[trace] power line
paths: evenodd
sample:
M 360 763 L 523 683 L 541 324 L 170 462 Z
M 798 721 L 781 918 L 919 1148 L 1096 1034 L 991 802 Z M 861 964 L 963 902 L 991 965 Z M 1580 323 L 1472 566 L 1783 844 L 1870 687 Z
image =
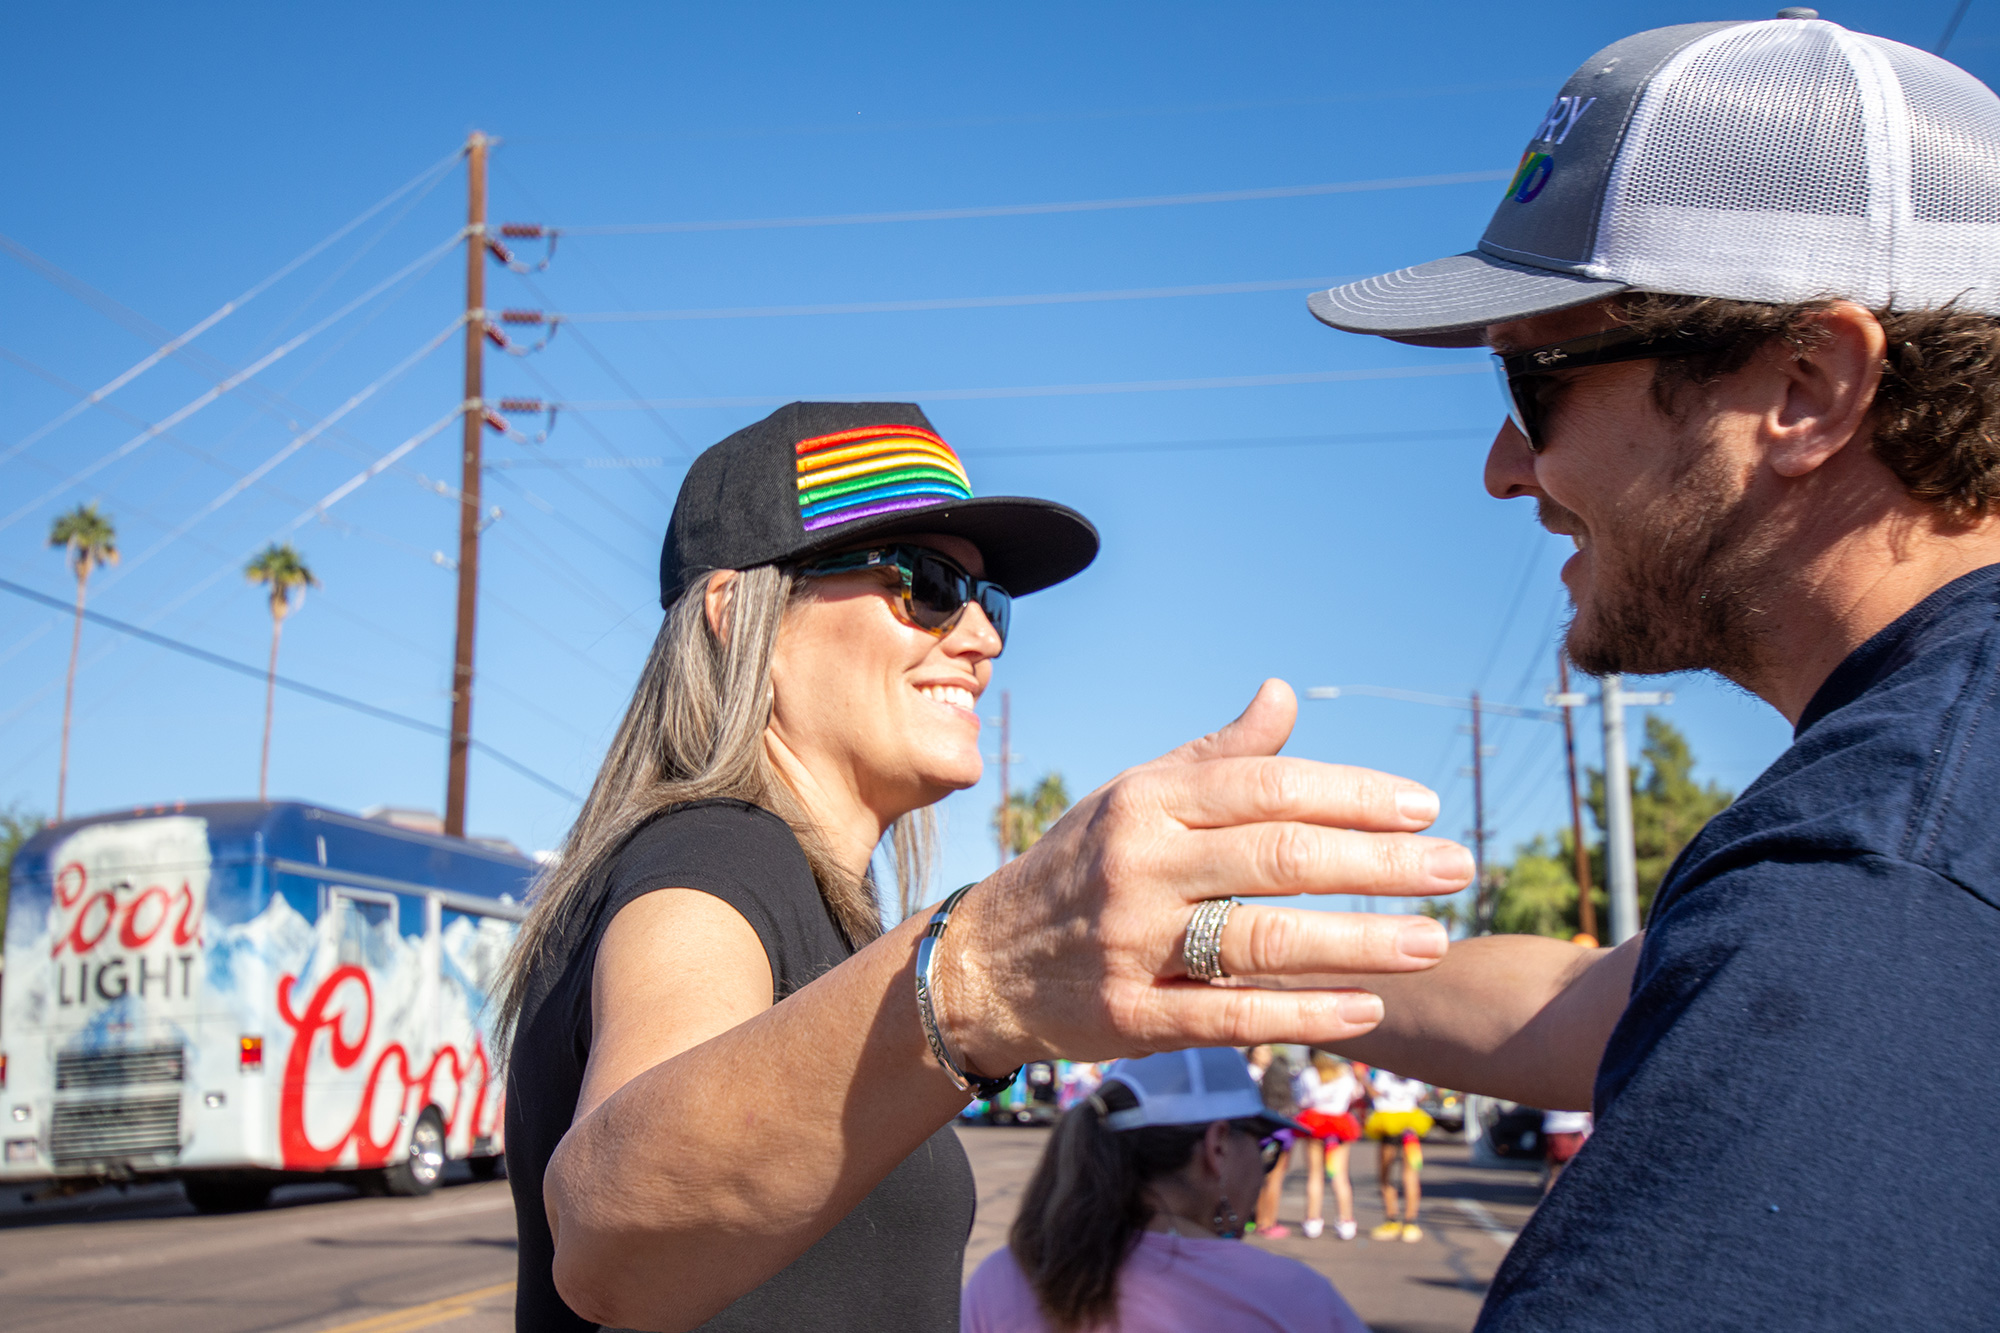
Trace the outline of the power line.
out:
M 271 679 L 280 687 L 381 720 L 433 735 L 450 737 L 449 729 L 300 682 L 282 675 L 269 676 L 265 669 L 246 664 L 86 608 L 81 613 L 86 620 L 223 669 L 260 680 Z M 583 798 L 481 741 L 473 740 L 471 745 L 494 760 L 555 793 L 579 803 Z M 0 590 L 73 614 L 76 608 L 60 599 L 0 578 Z
M 423 346 L 371 383 L 351 396 L 339 407 L 306 430 L 297 434 L 286 444 L 248 472 L 235 480 L 219 494 L 120 570 L 121 574 L 135 569 L 234 499 L 284 461 L 430 355 L 460 328 L 464 321 L 460 316 Z
M 1439 441 L 1487 435 L 1491 428 L 1483 425 L 1440 429 L 1255 437 L 1231 437 L 1179 441 L 1129 442 L 1009 448 L 967 448 L 956 451 L 967 461 L 1019 457 L 1057 457 L 1112 454 L 1150 454 L 1188 452 L 1231 452 L 1239 450 L 1336 447 L 1360 444 Z M 494 460 L 485 465 L 492 470 L 540 469 L 624 470 L 678 467 L 681 461 L 657 456 L 618 456 L 612 457 L 544 457 Z
M 967 116 L 901 120 L 849 120 L 765 126 L 742 126 L 700 130 L 622 132 L 599 134 L 564 133 L 511 135 L 508 142 L 533 145 L 580 142 L 678 142 L 732 140 L 798 135 L 845 135 L 939 129 L 954 130 L 1100 121 L 1166 116 L 1303 108 L 1460 95 L 1543 89 L 1562 80 L 1562 73 L 1553 72 L 1540 78 L 1352 92 L 1312 97 L 1156 105 L 1001 115 Z
M 583 349 L 616 384 L 637 399 L 640 393 L 619 370 L 577 329 L 572 335 Z M 661 431 L 692 458 L 697 452 L 657 411 L 648 407 L 642 409 Z M 517 280 L 525 287 L 545 306 L 550 304 L 538 286 L 524 274 L 516 273 Z
M 573 324 L 725 320 L 1024 307 L 1292 291 L 1307 292 L 1341 284 L 1344 276 L 1181 286 L 977 297 L 945 298 L 807 305 L 673 309 L 668 310 L 555 313 L 546 316 L 551 323 Z
M 0 519 L 0 530 L 4 530 L 34 510 L 207 407 L 234 388 L 261 372 L 425 263 L 434 262 L 461 240 L 463 232 L 367 291 L 317 323 L 224 380 L 105 455 L 71 475 L 68 479 Z
M 83 400 L 22 439 L 0 455 L 2 464 L 103 398 L 119 390 L 243 307 L 406 193 L 433 177 L 439 177 L 463 153 L 461 148 L 419 174 L 283 266 L 182 333 L 160 344 L 155 351 L 90 394 Z M 123 324 L 116 314 L 99 306 L 92 297 L 99 295 L 56 266 L 10 238 L 0 234 L 0 247 L 39 275 Z
M 1185 379 L 967 389 L 912 389 L 811 395 L 816 401 L 907 401 L 930 402 L 1247 388 L 1491 374 L 1488 362 L 1462 362 L 1416 366 Z M 561 403 L 560 407 L 579 412 L 602 411 L 760 407 L 783 405 L 799 396 L 760 395 L 693 399 L 599 400 Z
M 1934 54 L 1942 56 L 1952 40 L 1969 9 L 1971 0 L 1960 0 L 1934 49 Z
M 596 236 L 661 234 L 862 225 L 1059 214 L 1269 200 L 1491 182 L 1508 178 L 1512 173 L 1506 169 L 1433 175 L 1172 195 L 800 217 L 550 227 L 545 230 L 563 236 Z

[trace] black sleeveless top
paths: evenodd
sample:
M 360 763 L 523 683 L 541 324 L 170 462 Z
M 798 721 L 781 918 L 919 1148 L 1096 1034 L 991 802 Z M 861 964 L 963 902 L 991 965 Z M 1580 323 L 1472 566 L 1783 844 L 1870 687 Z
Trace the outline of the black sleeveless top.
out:
M 543 1201 L 544 1174 L 554 1150 L 573 1120 L 591 1042 L 591 986 L 598 944 L 617 911 L 648 892 L 671 887 L 707 892 L 735 908 L 755 930 L 768 955 L 777 1003 L 853 953 L 826 907 L 791 828 L 773 814 L 743 802 L 719 799 L 678 807 L 644 825 L 591 884 L 592 902 L 528 991 L 507 1074 L 506 1153 L 519 1237 L 518 1333 L 583 1333 L 594 1328 L 563 1303 L 552 1281 L 553 1246 Z M 975 1190 L 969 1163 L 955 1133 L 946 1126 L 906 1159 L 842 1221 L 785 1269 L 701 1327 L 713 1330 L 889 1330 L 956 1331 L 963 1258 L 974 1212 Z M 771 1099 L 812 1099 L 815 1091 L 788 1085 L 782 1070 L 767 1070 Z

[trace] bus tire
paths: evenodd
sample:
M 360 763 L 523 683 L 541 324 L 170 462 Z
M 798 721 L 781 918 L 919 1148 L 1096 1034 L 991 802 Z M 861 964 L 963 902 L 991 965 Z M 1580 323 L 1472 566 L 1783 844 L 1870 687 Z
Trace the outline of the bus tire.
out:
M 411 1132 L 407 1154 L 402 1159 L 381 1170 L 378 1177 L 380 1193 L 396 1197 L 418 1197 L 430 1194 L 441 1181 L 446 1159 L 444 1126 L 436 1108 L 427 1108 L 421 1114 Z
M 199 1213 L 216 1214 L 252 1211 L 266 1207 L 273 1186 L 268 1182 L 197 1176 L 183 1178 L 181 1182 L 188 1201 Z

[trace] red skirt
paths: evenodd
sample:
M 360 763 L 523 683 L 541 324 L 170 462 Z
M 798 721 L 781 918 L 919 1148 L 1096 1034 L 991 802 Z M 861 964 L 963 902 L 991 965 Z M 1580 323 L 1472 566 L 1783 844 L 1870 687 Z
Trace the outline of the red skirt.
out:
M 1361 1136 L 1361 1128 L 1351 1113 L 1331 1114 L 1314 1110 L 1306 1110 L 1293 1117 L 1308 1129 L 1319 1140 L 1342 1144 L 1356 1142 Z
M 1588 1136 L 1580 1132 L 1557 1132 L 1544 1135 L 1545 1157 L 1548 1162 L 1555 1164 L 1565 1164 L 1574 1158 L 1583 1145 Z

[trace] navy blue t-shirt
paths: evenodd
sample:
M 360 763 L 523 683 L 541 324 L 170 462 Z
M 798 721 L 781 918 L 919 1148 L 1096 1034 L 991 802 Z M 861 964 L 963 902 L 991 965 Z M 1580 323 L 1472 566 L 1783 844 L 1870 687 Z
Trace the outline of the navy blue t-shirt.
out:
M 1798 723 L 1793 746 L 1683 851 L 1655 899 L 1629 1005 L 1611 1036 L 1595 1083 L 1596 1131 L 1512 1249 L 1485 1303 L 1480 1333 L 1559 1330 L 1986 1329 L 2000 1325 L 2000 747 L 2000 566 L 1988 566 L 1941 588 L 1849 656 L 1822 685 Z

